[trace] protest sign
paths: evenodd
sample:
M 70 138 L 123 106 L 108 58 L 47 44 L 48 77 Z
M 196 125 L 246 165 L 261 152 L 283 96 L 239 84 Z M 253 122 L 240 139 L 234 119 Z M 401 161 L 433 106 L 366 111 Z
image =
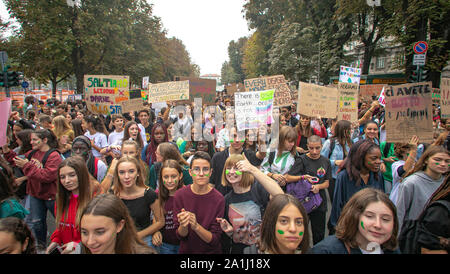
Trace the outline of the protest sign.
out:
M 251 92 L 239 92 L 234 94 L 235 98 L 235 118 L 238 131 L 249 129 L 253 129 L 258 128 L 262 125 L 271 124 L 273 121 L 272 112 L 273 106 L 273 102 L 275 90 L 273 88 L 272 90 Z
M 193 102 L 195 98 L 202 98 L 202 103 L 205 104 L 212 105 L 215 103 L 216 93 L 216 80 L 212 79 L 206 79 L 191 77 L 176 76 L 175 79 L 177 81 L 184 81 L 189 80 L 189 102 Z M 182 103 L 184 102 L 179 102 Z
M 378 97 L 380 94 L 382 90 L 386 85 L 382 84 L 368 84 L 366 85 L 360 85 L 359 90 L 359 99 L 363 101 L 369 102 L 373 101 L 372 97 Z
M 433 127 L 432 122 L 433 116 L 432 101 L 431 94 L 432 96 L 431 82 L 423 82 L 421 83 L 414 83 L 394 86 L 390 86 L 385 89 L 386 100 L 385 115 L 385 125 L 387 142 L 397 142 L 408 143 L 413 135 L 417 135 L 421 143 L 428 143 L 433 141 Z
M 443 78 L 441 79 L 440 90 L 440 98 L 441 114 L 441 118 L 445 118 L 446 119 L 450 118 L 450 78 Z
M 337 114 L 338 91 L 336 88 L 332 88 L 321 86 L 315 84 L 311 84 L 300 82 L 299 85 L 299 97 L 297 107 L 297 113 L 311 117 L 332 118 L 336 118 Z
M 142 94 L 141 90 L 139 89 L 137 90 L 130 90 L 129 93 L 129 100 L 125 101 L 122 102 L 122 109 L 123 113 L 126 113 L 134 111 L 138 111 L 144 109 Z
M 149 103 L 158 102 L 172 101 L 185 100 L 189 99 L 189 81 L 172 81 L 174 82 L 169 82 L 154 84 L 149 84 L 149 93 L 148 97 Z
M 242 83 L 233 83 L 231 84 L 226 85 L 224 91 L 226 88 L 226 94 L 230 96 L 234 96 L 234 93 L 239 92 L 245 91 L 244 86 Z
M 337 120 L 346 120 L 352 122 L 358 121 L 358 91 L 359 85 L 354 83 L 348 83 L 340 82 L 338 85 L 338 97 L 339 95 L 338 104 L 338 111 Z
M 111 75 L 107 76 L 101 75 L 84 75 L 84 92 L 87 108 L 93 113 L 106 115 L 109 114 L 122 114 L 122 107 L 121 102 L 129 100 L 128 89 L 129 91 L 129 76 L 115 76 Z
M 441 92 L 439 88 L 432 88 L 432 102 L 435 104 L 441 104 Z
M 0 101 L 0 147 L 6 145 L 7 143 L 7 134 L 8 122 L 11 110 L 11 98 L 1 98 Z
M 379 104 L 384 107 L 386 106 L 386 104 L 385 97 L 386 99 L 385 92 L 385 88 L 383 87 L 382 91 L 380 93 L 378 100 Z
M 273 102 L 274 107 L 289 106 L 292 104 L 292 98 L 291 91 L 288 86 L 285 79 L 284 75 L 277 75 L 273 76 L 258 78 L 248 79 L 244 80 L 244 85 L 245 91 L 260 91 L 274 89 L 275 91 Z
M 360 82 L 361 73 L 361 69 L 357 68 L 342 66 L 340 66 L 340 71 L 339 82 L 348 83 L 354 83 L 359 84 Z
M 143 77 L 142 88 L 143 89 L 148 89 L 149 81 L 149 76 L 145 76 L 147 77 Z

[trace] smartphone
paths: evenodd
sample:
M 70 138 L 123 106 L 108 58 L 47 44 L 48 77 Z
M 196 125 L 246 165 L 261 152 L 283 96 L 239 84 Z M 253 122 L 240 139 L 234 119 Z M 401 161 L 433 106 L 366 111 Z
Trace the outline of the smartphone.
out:
M 62 253 L 62 249 L 59 245 L 57 246 L 53 249 L 51 250 L 49 254 L 60 254 Z

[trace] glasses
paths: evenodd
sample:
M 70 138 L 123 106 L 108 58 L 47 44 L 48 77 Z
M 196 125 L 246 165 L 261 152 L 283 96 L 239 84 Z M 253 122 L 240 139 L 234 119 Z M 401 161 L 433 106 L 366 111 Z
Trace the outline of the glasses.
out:
M 194 167 L 193 169 L 192 167 L 192 171 L 193 173 L 198 175 L 201 171 L 204 174 L 209 174 L 210 170 L 211 170 L 210 167 L 204 167 L 202 168 L 198 167 Z

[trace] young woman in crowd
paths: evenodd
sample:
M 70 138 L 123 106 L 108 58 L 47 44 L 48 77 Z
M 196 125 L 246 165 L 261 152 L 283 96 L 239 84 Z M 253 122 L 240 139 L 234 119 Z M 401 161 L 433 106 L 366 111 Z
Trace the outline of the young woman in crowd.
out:
M 284 126 L 280 128 L 278 146 L 274 151 L 269 150 L 261 164 L 261 170 L 268 176 L 278 182 L 281 187 L 285 190 L 286 188 L 286 175 L 293 166 L 296 158 L 297 152 L 295 143 L 297 139 L 297 134 L 294 128 L 288 126 Z
M 62 249 L 62 253 L 64 254 L 73 252 L 81 240 L 78 221 L 82 211 L 94 196 L 101 193 L 101 189 L 98 182 L 92 183 L 89 177 L 89 173 L 84 158 L 78 156 L 73 156 L 66 159 L 59 165 L 58 172 L 58 182 L 56 200 L 55 213 L 57 222 L 55 230 L 51 236 L 51 243 L 47 249 L 47 254 L 59 245 Z
M 107 146 L 107 132 L 104 124 L 102 119 L 97 115 L 90 115 L 84 117 L 82 121 L 82 127 L 87 132 L 83 135 L 90 139 L 92 147 L 92 152 L 93 156 L 100 158 L 103 156 L 100 152 L 103 148 Z
M 149 186 L 153 189 L 157 189 L 160 183 L 158 179 L 160 175 L 161 164 L 166 160 L 170 159 L 175 160 L 182 166 L 183 170 L 183 180 L 185 185 L 192 184 L 192 178 L 189 172 L 189 165 L 185 159 L 181 155 L 175 144 L 165 142 L 158 145 L 155 155 L 156 155 L 156 162 L 150 167 L 149 176 Z
M 120 198 L 125 204 L 129 210 L 131 216 L 135 223 L 139 238 L 146 242 L 149 245 L 151 245 L 151 237 L 153 234 L 164 226 L 164 218 L 156 192 L 144 185 L 144 174 L 142 171 L 142 167 L 137 158 L 125 156 L 119 159 L 114 173 L 114 184 L 112 189 L 114 194 Z M 152 225 L 151 220 L 152 213 L 155 220 Z
M 35 239 L 31 231 L 25 222 L 21 219 L 14 217 L 9 217 L 5 218 L 0 218 L 0 254 L 37 254 Z
M 371 188 L 367 188 L 361 190 L 353 195 L 349 201 L 345 204 L 336 226 L 336 235 L 329 236 L 312 248 L 310 253 L 315 254 L 387 254 L 400 253 L 397 247 L 397 235 L 399 227 L 395 206 L 386 194 L 377 189 Z
M 139 127 L 137 122 L 133 121 L 131 121 L 126 123 L 124 130 L 124 134 L 123 136 L 122 143 L 127 140 L 131 140 L 137 142 L 140 148 L 140 154 L 141 154 L 145 153 L 143 151 L 141 152 L 147 144 L 146 140 L 144 140 L 140 132 L 141 131 Z
M 431 196 L 439 187 L 443 182 L 446 173 L 448 172 L 450 164 L 450 152 L 441 146 L 430 146 L 423 154 L 417 162 L 412 170 L 405 174 L 405 178 L 398 188 L 398 197 L 396 203 L 399 221 L 401 230 L 403 223 L 407 220 L 417 220 L 427 202 Z
M 222 229 L 228 237 L 223 237 L 222 246 L 225 254 L 257 253 L 256 244 L 260 235 L 260 227 L 265 209 L 271 197 L 284 192 L 277 182 L 267 176 L 256 167 L 252 165 L 241 155 L 237 154 L 233 154 L 227 159 L 222 176 L 222 186 L 231 186 L 232 190 L 225 197 L 225 209 L 224 218 L 219 219 Z
M 394 143 L 394 151 L 396 162 L 395 160 L 391 167 L 392 171 L 392 189 L 389 195 L 390 199 L 396 204 L 398 195 L 398 190 L 400 185 L 403 181 L 404 175 L 408 172 L 412 170 L 415 164 L 419 139 L 415 136 L 413 136 L 408 144 L 404 143 Z
M 184 186 L 183 179 L 183 168 L 177 161 L 170 159 L 165 161 L 164 161 L 161 167 L 160 178 L 160 183 L 158 189 L 158 199 L 160 203 L 160 207 L 164 210 L 165 224 L 162 229 L 154 234 L 152 240 L 153 246 L 157 247 L 160 254 L 177 254 L 179 249 L 180 241 L 176 235 L 176 230 L 174 226 L 174 196 L 176 191 Z
M 80 136 L 80 135 L 84 135 L 85 131 L 83 129 L 82 124 L 82 120 L 78 119 L 74 119 L 71 121 L 71 125 L 74 132 L 74 138 Z
M 381 160 L 381 153 L 378 145 L 369 140 L 362 140 L 352 145 L 348 155 L 343 164 L 343 170 L 338 173 L 336 180 L 335 188 L 329 224 L 329 228 L 334 228 L 341 213 L 343 206 L 349 201 L 350 197 L 361 189 L 370 187 L 378 189 L 384 192 L 384 182 L 382 174 L 380 170 Z
M 82 213 L 80 219 L 80 226 L 82 246 L 81 252 L 86 254 L 153 254 L 157 252 L 154 249 L 146 245 L 139 237 L 136 231 L 135 225 L 126 205 L 122 202 L 120 198 L 112 194 L 102 194 L 95 197 L 87 206 Z
M 53 131 L 58 140 L 59 146 L 59 152 L 66 158 L 70 156 L 71 150 L 71 146 L 72 142 L 75 137 L 74 132 L 64 117 L 65 116 L 60 115 L 53 118 L 52 122 L 53 126 Z
M 357 141 L 364 140 L 369 140 L 373 142 L 379 146 L 380 145 L 379 138 L 379 129 L 378 124 L 374 121 L 369 121 L 367 122 L 366 122 L 363 128 L 363 130 L 364 134 L 362 136 L 354 138 L 353 142 L 356 143 Z
M 333 198 L 335 186 L 335 182 L 340 164 L 341 164 L 348 155 L 350 148 L 352 144 L 351 135 L 351 122 L 344 120 L 339 120 L 335 125 L 333 129 L 333 136 L 329 139 L 324 142 L 321 152 L 321 155 L 329 159 L 331 164 L 332 177 L 329 183 L 328 191 L 331 202 L 333 202 Z
M 85 161 L 89 172 L 93 179 L 98 180 L 96 181 L 101 182 L 104 178 L 108 168 L 104 162 L 100 159 L 94 156 L 92 152 L 91 142 L 88 137 L 83 135 L 76 137 L 72 143 L 72 155 L 77 155 L 82 157 Z
M 15 157 L 14 159 L 15 165 L 22 169 L 25 176 L 27 176 L 27 193 L 30 197 L 31 227 L 36 236 L 39 245 L 46 246 L 47 224 L 46 225 L 47 209 L 53 214 L 56 195 L 57 177 L 57 169 L 62 160 L 61 156 L 57 150 L 58 144 L 56 137 L 51 130 L 42 129 L 34 131 L 31 135 L 31 142 L 33 150 L 27 153 L 25 158 Z
M 166 127 L 163 124 L 157 123 L 153 126 L 151 133 L 150 143 L 146 146 L 145 151 L 146 159 L 145 157 L 145 162 L 151 167 L 156 160 L 156 150 L 159 144 L 169 141 Z
M 267 254 L 304 254 L 309 250 L 309 245 L 308 216 L 303 206 L 298 200 L 298 199 L 288 194 L 280 194 L 273 197 L 268 204 L 264 214 L 263 220 L 261 226 L 261 234 L 259 248 L 259 252 Z
M 303 115 L 300 115 L 300 119 L 297 124 L 295 128 L 297 132 L 296 148 L 299 153 L 303 154 L 307 152 L 307 138 L 311 136 L 312 135 L 317 135 L 322 138 L 326 138 L 327 136 L 327 131 L 321 119 L 317 119 L 318 122 L 320 126 L 320 130 L 311 127 L 311 118 L 307 116 Z

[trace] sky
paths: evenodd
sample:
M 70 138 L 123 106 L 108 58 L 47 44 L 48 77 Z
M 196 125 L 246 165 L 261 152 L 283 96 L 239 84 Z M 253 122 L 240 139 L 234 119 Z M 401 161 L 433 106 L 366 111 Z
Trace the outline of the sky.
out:
M 163 28 L 166 29 L 168 38 L 175 37 L 182 41 L 190 55 L 191 61 L 200 66 L 200 74 L 221 74 L 221 68 L 223 63 L 228 60 L 228 45 L 231 40 L 237 41 L 240 37 L 247 36 L 251 34 L 242 11 L 245 0 L 146 0 L 153 5 L 153 15 L 161 18 Z M 9 17 L 3 1 L 0 1 L 0 15 L 6 21 Z

